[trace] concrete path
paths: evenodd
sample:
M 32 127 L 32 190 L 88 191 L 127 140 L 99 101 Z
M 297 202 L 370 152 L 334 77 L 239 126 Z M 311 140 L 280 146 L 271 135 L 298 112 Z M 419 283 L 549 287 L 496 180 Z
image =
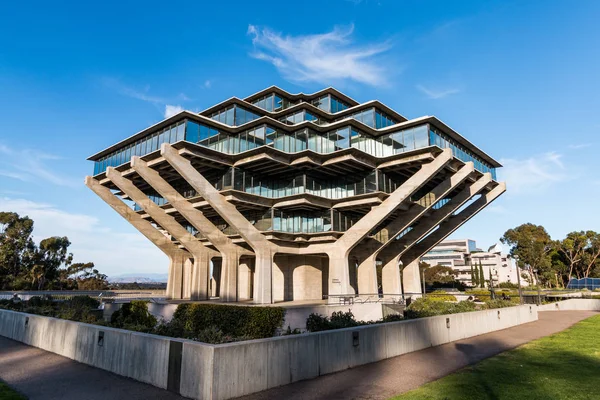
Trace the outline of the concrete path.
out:
M 133 400 L 145 400 L 154 399 L 177 400 L 185 398 L 164 390 L 93 367 L 82 364 L 61 356 L 5 338 L 0 336 L 0 379 L 32 400 L 116 400 L 120 399 Z
M 356 399 L 367 400 L 386 399 L 416 388 L 428 382 L 436 380 L 469 365 L 528 342 L 563 330 L 584 319 L 597 314 L 591 311 L 551 311 L 540 312 L 538 321 L 499 331 L 407 354 L 370 364 L 269 390 L 240 398 L 246 400 L 284 399 L 288 400 L 329 399 Z
M 415 388 L 427 382 L 435 380 L 468 365 L 541 337 L 561 331 L 581 320 L 596 314 L 588 311 L 556 311 L 552 312 L 540 312 L 538 321 L 512 328 L 404 355 L 344 371 L 246 396 L 244 400 L 281 399 L 385 399 Z M 125 400 L 160 399 L 171 400 L 184 398 L 172 393 L 38 349 L 4 338 L 0 336 L 0 379 L 33 400 L 40 399 L 85 400 Z

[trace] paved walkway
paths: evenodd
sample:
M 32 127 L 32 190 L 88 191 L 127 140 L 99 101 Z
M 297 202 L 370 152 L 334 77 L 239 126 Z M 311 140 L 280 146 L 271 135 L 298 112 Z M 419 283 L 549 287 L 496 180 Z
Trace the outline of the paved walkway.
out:
M 496 332 L 404 355 L 344 371 L 246 396 L 244 400 L 281 399 L 386 399 L 392 396 L 415 388 L 427 382 L 438 379 L 463 367 L 535 339 L 561 331 L 581 320 L 596 314 L 595 312 L 579 311 L 540 312 L 538 321 Z M 51 353 L 0 337 L 0 379 L 33 400 L 40 399 L 49 400 L 60 399 L 67 400 L 96 399 L 101 400 L 184 399 L 169 392 L 95 368 L 91 367 Z
M 598 313 L 589 311 L 553 311 L 540 313 L 538 321 L 483 335 L 426 349 L 305 381 L 298 382 L 240 398 L 246 400 L 284 399 L 288 400 L 341 399 L 354 399 L 369 400 L 386 399 L 416 388 L 428 382 L 436 380 L 469 365 L 528 342 L 563 330 L 584 319 Z

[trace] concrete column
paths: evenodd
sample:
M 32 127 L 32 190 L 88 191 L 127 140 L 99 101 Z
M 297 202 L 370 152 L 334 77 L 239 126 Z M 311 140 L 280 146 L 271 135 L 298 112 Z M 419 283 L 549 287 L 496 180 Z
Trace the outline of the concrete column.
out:
M 373 296 L 378 294 L 376 263 L 377 253 L 373 253 L 368 256 L 359 264 L 358 271 L 358 294 L 361 296 Z
M 400 275 L 399 261 L 397 257 L 393 257 L 383 265 L 382 272 L 382 286 L 383 290 L 384 298 L 389 298 L 398 299 L 402 297 L 402 287 Z
M 166 295 L 167 299 L 172 299 L 176 300 L 185 298 L 185 294 L 183 285 L 184 273 L 184 265 L 189 259 L 189 257 L 185 257 L 181 254 L 170 258 L 169 271 L 167 286 L 167 291 Z
M 408 296 L 416 297 L 420 297 L 422 292 L 420 272 L 419 269 L 419 259 L 416 259 L 404 267 L 402 275 L 403 281 L 404 293 Z
M 328 285 L 329 303 L 335 303 L 339 302 L 339 296 L 353 296 L 356 294 L 350 283 L 348 254 L 344 251 L 336 251 L 328 252 L 329 260 L 329 280 Z
M 212 290 L 212 295 L 215 297 L 220 297 L 221 293 L 221 286 L 222 278 L 221 280 L 222 270 L 222 259 L 212 259 L 213 271 L 212 275 L 214 286 Z
M 190 296 L 191 300 L 204 300 L 210 297 L 209 289 L 210 269 L 210 258 L 208 253 L 194 257 L 191 279 L 191 292 Z
M 220 300 L 227 302 L 234 302 L 238 300 L 238 292 L 237 294 L 238 280 L 239 256 L 235 253 L 229 253 L 222 256 L 221 279 L 220 289 L 221 288 Z
M 249 300 L 252 296 L 251 288 L 252 266 L 252 260 L 248 258 L 244 258 L 239 261 L 238 276 L 238 300 Z
M 273 255 L 270 251 L 261 250 L 256 252 L 254 282 L 254 291 L 253 302 L 257 304 L 266 304 L 273 303 L 273 289 L 272 285 L 273 263 Z

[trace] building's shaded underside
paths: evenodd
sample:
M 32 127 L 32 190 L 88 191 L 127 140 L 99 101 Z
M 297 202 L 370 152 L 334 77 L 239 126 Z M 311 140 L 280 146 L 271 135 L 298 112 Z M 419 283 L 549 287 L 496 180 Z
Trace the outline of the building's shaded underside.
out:
M 168 298 L 206 300 L 211 294 L 225 301 L 253 299 L 255 303 L 344 297 L 355 296 L 396 299 L 420 291 L 419 258 L 504 192 L 505 185 L 494 180 L 496 162 L 432 117 L 419 120 L 416 125 L 377 102 L 368 103 L 376 115 L 384 109 L 391 125 L 376 129 L 354 119 L 351 114 L 364 108 L 333 89 L 327 89 L 313 95 L 290 95 L 277 88 L 270 88 L 245 100 L 231 99 L 197 115 L 184 112 L 92 157 L 97 163 L 96 176 L 86 178 L 87 185 L 169 257 Z M 237 104 L 254 113 L 255 119 L 232 127 L 212 120 L 209 115 Z M 142 153 L 135 148 L 143 138 L 185 121 L 184 134 L 173 130 L 170 138 Z M 299 103 L 277 112 L 263 110 L 250 103 L 270 93 Z M 413 125 L 426 134 L 427 144 L 418 146 L 419 140 L 411 131 L 411 148 L 396 140 L 394 149 L 385 144 L 401 128 L 405 140 Z M 346 109 L 332 114 L 310 104 L 320 95 L 343 100 Z M 305 109 L 319 117 L 319 124 L 307 120 L 286 125 L 275 118 Z M 252 136 L 252 148 L 247 150 L 248 132 L 258 126 L 267 127 L 265 143 Z M 449 140 L 455 147 L 443 148 L 435 144 L 443 134 Z M 214 127 L 221 132 L 202 138 L 202 127 Z M 310 148 L 310 134 L 318 139 L 321 147 Z M 303 128 L 309 126 L 312 133 L 301 133 Z M 122 200 L 135 202 L 133 209 Z M 111 153 L 119 159 L 114 163 L 110 158 Z M 269 132 L 275 139 L 267 143 Z

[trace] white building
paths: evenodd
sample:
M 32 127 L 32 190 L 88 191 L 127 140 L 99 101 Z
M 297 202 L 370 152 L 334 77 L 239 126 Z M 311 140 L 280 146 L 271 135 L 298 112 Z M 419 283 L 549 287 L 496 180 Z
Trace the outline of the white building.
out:
M 512 260 L 507 255 L 502 253 L 502 247 L 498 244 L 490 247 L 487 251 L 483 251 L 477 247 L 475 240 L 465 239 L 449 239 L 441 242 L 421 259 L 432 266 L 440 265 L 450 267 L 455 271 L 457 280 L 468 286 L 474 286 L 471 280 L 471 265 L 479 271 L 479 265 L 481 265 L 484 273 L 484 277 L 486 281 L 486 286 L 490 276 L 490 271 L 495 285 L 505 282 L 518 283 L 517 270 Z M 526 286 L 527 282 L 521 278 L 521 285 Z

